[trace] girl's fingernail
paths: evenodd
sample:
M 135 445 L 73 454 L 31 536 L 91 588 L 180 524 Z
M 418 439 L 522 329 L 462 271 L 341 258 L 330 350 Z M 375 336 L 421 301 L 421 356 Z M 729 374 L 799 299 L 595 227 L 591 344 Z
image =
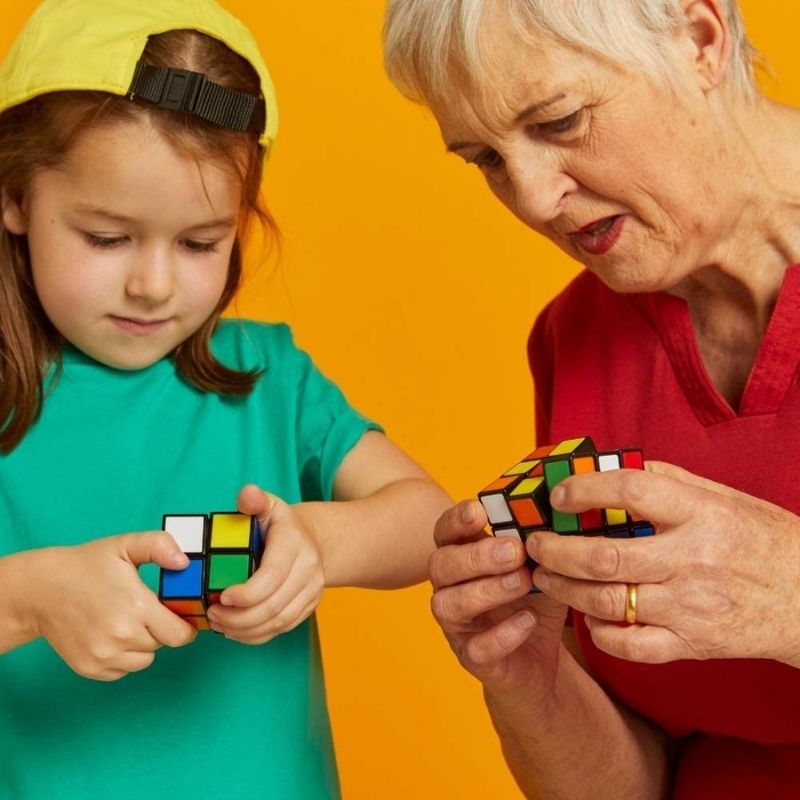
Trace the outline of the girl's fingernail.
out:
M 189 559 L 184 552 L 173 553 L 172 559 L 175 566 L 179 568 L 185 568 L 189 563 Z
M 550 575 L 539 568 L 534 573 L 534 583 L 541 591 L 548 591 L 550 587 Z
M 536 620 L 534 618 L 532 614 L 526 612 L 516 619 L 516 624 L 519 629 L 526 630 L 532 628 L 535 624 Z
M 564 488 L 560 486 L 556 486 L 550 493 L 550 502 L 552 506 L 560 506 L 564 502 L 566 493 Z
M 520 585 L 520 578 L 518 573 L 514 572 L 503 577 L 502 582 L 503 585 L 506 589 L 511 590 L 518 588 Z

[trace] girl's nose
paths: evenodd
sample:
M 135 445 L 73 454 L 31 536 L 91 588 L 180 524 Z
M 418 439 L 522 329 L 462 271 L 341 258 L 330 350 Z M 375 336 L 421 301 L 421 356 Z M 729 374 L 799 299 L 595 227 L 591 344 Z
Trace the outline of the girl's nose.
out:
M 174 290 L 174 269 L 170 255 L 162 249 L 148 248 L 137 253 L 135 257 L 135 263 L 128 276 L 126 284 L 126 292 L 130 297 L 135 298 L 153 306 L 162 304 L 172 297 Z

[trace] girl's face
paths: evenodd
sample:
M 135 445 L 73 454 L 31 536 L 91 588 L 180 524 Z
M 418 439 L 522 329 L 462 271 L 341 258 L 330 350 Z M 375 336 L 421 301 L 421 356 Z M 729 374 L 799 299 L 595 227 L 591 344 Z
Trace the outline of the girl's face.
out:
M 27 235 L 34 284 L 42 306 L 57 330 L 74 346 L 105 365 L 129 370 L 147 367 L 162 358 L 201 327 L 216 308 L 227 279 L 241 196 L 240 182 L 228 167 L 217 162 L 198 163 L 176 151 L 147 120 L 108 124 L 81 136 L 60 167 L 37 172 L 21 204 L 4 203 L 3 221 L 10 233 Z

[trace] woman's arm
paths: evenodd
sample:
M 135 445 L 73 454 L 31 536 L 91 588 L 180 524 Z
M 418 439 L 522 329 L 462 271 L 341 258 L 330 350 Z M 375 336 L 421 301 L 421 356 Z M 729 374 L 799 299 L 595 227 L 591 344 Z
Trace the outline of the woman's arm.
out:
M 665 796 L 668 784 L 667 763 L 667 739 L 662 732 L 612 701 L 598 685 L 580 666 L 566 648 L 562 647 L 555 685 L 548 703 L 542 704 L 535 696 L 495 693 L 485 687 L 484 696 L 510 770 L 526 797 L 553 800 L 604 800 L 656 800 Z
M 489 537 L 484 531 L 485 511 L 472 500 L 448 510 L 436 524 L 437 550 L 430 562 L 434 588 L 433 611 L 461 665 L 482 682 L 487 703 L 512 772 L 527 796 L 574 800 L 601 798 L 652 800 L 666 794 L 667 764 L 664 736 L 614 704 L 562 644 L 567 607 L 545 595 L 529 595 L 531 580 L 523 544 L 515 539 Z

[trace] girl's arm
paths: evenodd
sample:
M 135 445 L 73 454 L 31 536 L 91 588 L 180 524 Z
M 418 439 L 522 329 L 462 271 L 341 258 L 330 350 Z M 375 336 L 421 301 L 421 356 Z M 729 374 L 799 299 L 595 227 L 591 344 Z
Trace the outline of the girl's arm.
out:
M 161 604 L 156 596 L 141 580 L 137 567 L 151 562 L 166 568 L 182 568 L 188 561 L 172 538 L 159 531 L 111 536 L 72 546 L 43 548 L 16 553 L 0 559 L 0 655 L 43 636 L 59 656 L 80 676 L 101 680 L 114 680 L 149 666 L 161 646 L 181 647 L 194 640 L 197 631 Z
M 367 432 L 345 458 L 334 479 L 334 501 L 289 504 L 251 484 L 243 488 L 238 501 L 239 511 L 256 516 L 267 541 L 261 565 L 246 583 L 227 588 L 208 612 L 211 627 L 234 640 L 250 644 L 262 644 L 297 627 L 314 612 L 326 587 L 339 586 L 395 588 L 417 583 L 425 577 L 427 562 L 434 549 L 433 530 L 436 519 L 451 501 L 423 470 L 378 432 Z
M 0 559 L 0 654 L 4 653 L 38 638 L 36 627 L 26 603 L 26 593 L 29 589 L 29 584 L 26 580 L 26 569 L 29 561 L 36 551 L 11 554 Z
M 428 560 L 434 549 L 433 530 L 436 520 L 452 502 L 444 491 L 409 457 L 382 434 L 372 431 L 366 433 L 342 462 L 334 481 L 334 502 L 313 502 L 300 504 L 293 507 L 316 542 L 320 552 L 327 587 L 346 586 L 391 589 L 417 583 L 426 577 Z

